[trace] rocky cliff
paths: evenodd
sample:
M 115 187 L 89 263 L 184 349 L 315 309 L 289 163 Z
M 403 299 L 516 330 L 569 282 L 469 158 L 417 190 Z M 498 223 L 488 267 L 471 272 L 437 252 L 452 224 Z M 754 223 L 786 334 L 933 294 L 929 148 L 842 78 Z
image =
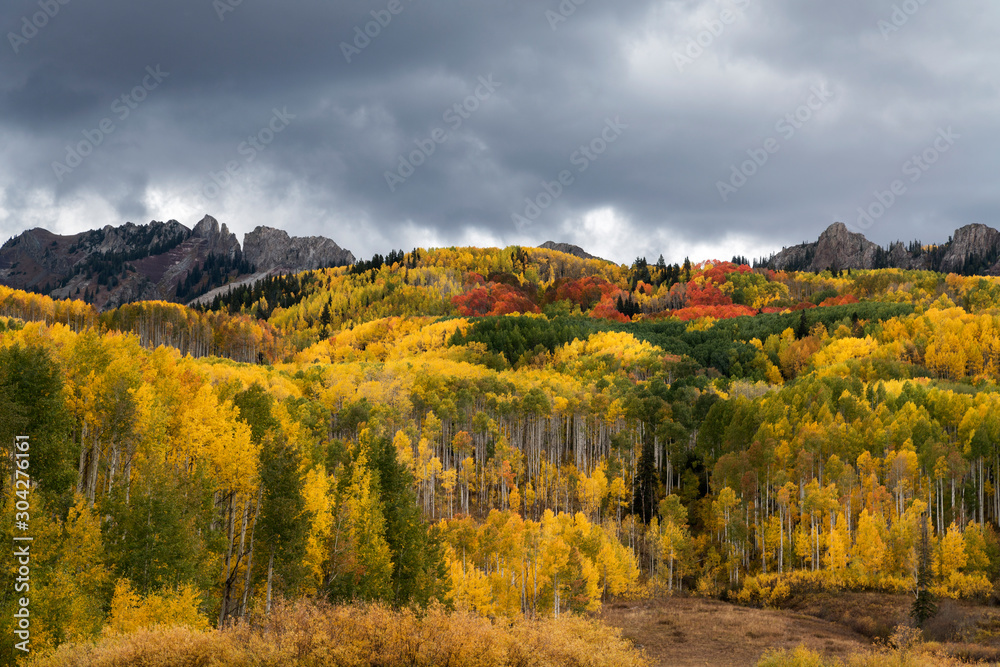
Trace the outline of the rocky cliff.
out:
M 73 235 L 58 235 L 41 228 L 29 230 L 11 239 L 0 248 L 0 284 L 50 295 L 54 298 L 80 298 L 107 310 L 134 301 L 154 299 L 185 302 L 213 289 L 259 272 L 279 269 L 292 272 L 353 263 L 354 256 L 329 239 L 319 237 L 291 238 L 281 230 L 259 228 L 246 237 L 250 250 L 249 255 L 226 225 L 207 215 L 191 229 L 174 220 L 139 225 L 129 222 L 117 227 L 109 226 Z
M 246 260 L 256 267 L 257 271 L 288 270 L 308 270 L 353 264 L 356 260 L 352 253 L 343 249 L 335 242 L 325 237 L 290 237 L 285 231 L 268 227 L 260 226 L 244 236 L 243 253 Z
M 945 272 L 963 273 L 967 272 L 972 273 L 983 271 L 994 273 L 997 271 L 998 250 L 1000 250 L 1000 232 L 990 227 L 980 224 L 972 224 L 956 230 L 940 263 L 938 270 Z
M 816 241 L 786 248 L 764 260 L 758 261 L 755 265 L 778 270 L 822 271 L 829 269 L 862 269 L 895 268 L 939 271 L 946 273 L 983 274 L 1000 275 L 1000 232 L 988 226 L 975 224 L 959 228 L 945 244 L 925 246 L 918 242 L 911 242 L 908 246 L 898 241 L 884 248 L 867 240 L 862 234 L 849 231 L 844 224 L 838 222 L 827 228 Z

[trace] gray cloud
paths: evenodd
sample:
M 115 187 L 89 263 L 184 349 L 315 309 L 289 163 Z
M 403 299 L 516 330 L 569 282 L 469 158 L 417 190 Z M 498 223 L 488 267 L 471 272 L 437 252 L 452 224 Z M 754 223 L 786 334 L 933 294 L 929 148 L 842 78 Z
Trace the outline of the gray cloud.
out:
M 975 221 L 1000 226 L 996 173 L 1000 8 L 984 0 L 961 3 L 848 0 L 835 4 L 813 0 L 562 1 L 563 21 L 558 0 L 492 3 L 415 0 L 322 3 L 311 0 L 243 2 L 220 15 L 212 1 L 86 3 L 70 0 L 14 52 L 8 32 L 20 36 L 24 19 L 41 11 L 38 1 L 17 0 L 0 7 L 4 43 L 0 66 L 0 233 L 5 237 L 38 225 L 64 232 L 112 224 L 174 218 L 190 225 L 208 211 L 240 233 L 264 223 L 298 234 L 326 234 L 362 256 L 400 246 L 570 241 L 618 261 L 663 253 L 671 259 L 760 253 L 812 238 L 833 220 L 857 221 L 857 211 L 901 174 L 904 164 L 950 125 L 961 137 L 865 234 L 879 243 L 902 239 L 944 240 L 955 227 Z M 717 187 L 770 138 L 780 138 L 780 148 L 725 202 Z M 629 127 L 581 172 L 572 154 L 598 137 L 608 119 L 618 118 Z M 787 139 L 775 126 L 823 84 L 833 94 Z M 574 179 L 528 226 L 511 221 L 565 169 Z M 108 118 L 115 128 L 61 180 L 52 168 Z M 391 192 L 384 176 L 439 130 L 446 138 Z M 141 84 L 149 65 L 170 74 L 122 119 L 114 103 Z M 490 75 L 499 85 L 455 126 L 447 111 L 463 104 Z M 277 108 L 295 116 L 280 133 L 261 134 Z M 893 21 L 894 7 L 919 8 L 891 33 L 879 21 Z M 384 22 L 345 57 L 344 46 L 379 17 Z M 680 68 L 676 56 L 700 41 L 702 53 Z M 239 167 L 218 192 L 210 186 L 234 163 Z M 257 150 L 240 150 L 251 137 L 271 140 Z

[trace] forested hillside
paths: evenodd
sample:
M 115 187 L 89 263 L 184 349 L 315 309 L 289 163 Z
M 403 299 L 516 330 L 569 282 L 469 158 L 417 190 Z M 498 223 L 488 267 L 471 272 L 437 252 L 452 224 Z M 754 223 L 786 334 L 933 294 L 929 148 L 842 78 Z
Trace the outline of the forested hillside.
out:
M 31 436 L 32 650 L 173 622 L 197 630 L 230 623 L 290 597 L 443 606 L 493 617 L 552 617 L 597 609 L 611 597 L 687 592 L 773 605 L 798 590 L 914 591 L 926 547 L 924 587 L 939 597 L 987 598 L 1000 570 L 1000 388 L 1000 279 L 918 271 L 778 272 L 725 262 L 616 265 L 545 249 L 501 249 L 456 248 L 392 253 L 353 266 L 272 278 L 235 290 L 199 311 L 164 302 L 141 302 L 100 314 L 86 304 L 0 288 L 0 440 L 9 450 L 16 434 Z M 11 544 L 18 498 L 6 470 L 4 539 Z M 9 585 L 0 594 L 4 623 L 11 624 L 17 600 Z

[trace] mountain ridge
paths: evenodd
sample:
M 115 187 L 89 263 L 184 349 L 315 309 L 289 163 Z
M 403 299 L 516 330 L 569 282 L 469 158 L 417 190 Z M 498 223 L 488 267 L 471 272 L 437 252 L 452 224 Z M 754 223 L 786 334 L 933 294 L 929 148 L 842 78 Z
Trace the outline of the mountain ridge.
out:
M 935 271 L 945 273 L 1000 275 L 1000 231 L 983 224 L 970 224 L 957 229 L 944 244 L 924 245 L 917 240 L 905 245 L 899 240 L 884 248 L 870 241 L 862 233 L 850 231 L 843 222 L 835 222 L 824 230 L 815 242 L 808 242 L 785 248 L 767 258 L 754 261 L 754 267 L 793 271 L 809 271 L 892 268 Z
M 569 254 L 582 259 L 588 259 L 604 261 L 608 261 L 587 252 L 579 246 L 573 244 L 550 241 L 547 241 L 538 246 L 538 248 L 552 250 Z
M 202 294 L 247 276 L 264 275 L 282 271 L 293 272 L 354 264 L 354 255 L 326 237 L 292 237 L 282 230 L 261 226 L 245 235 L 242 246 L 227 225 L 206 214 L 192 229 L 175 220 L 151 222 L 141 226 L 129 221 L 117 227 L 111 225 L 71 235 L 59 235 L 43 228 L 28 229 L 0 246 L 0 284 L 43 294 L 59 299 L 79 298 L 105 310 L 136 301 L 161 300 L 186 303 Z

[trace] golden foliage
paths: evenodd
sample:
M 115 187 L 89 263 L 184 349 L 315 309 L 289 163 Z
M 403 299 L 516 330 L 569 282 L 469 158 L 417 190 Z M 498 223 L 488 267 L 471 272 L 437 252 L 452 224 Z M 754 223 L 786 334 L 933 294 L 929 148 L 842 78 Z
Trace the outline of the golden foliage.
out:
M 184 627 L 146 629 L 122 636 L 108 636 L 93 644 L 66 645 L 51 653 L 33 656 L 30 667 L 160 667 L 209 664 L 221 667 L 304 667 L 317 665 L 362 666 L 377 664 L 385 667 L 459 665 L 466 667 L 499 667 L 504 665 L 614 667 L 644 667 L 649 662 L 613 629 L 577 616 L 564 616 L 557 620 L 497 622 L 462 612 L 450 613 L 435 605 L 419 616 L 410 610 L 394 611 L 382 606 L 335 607 L 303 601 L 293 604 L 279 603 L 270 615 L 220 630 L 201 632 Z
M 191 584 L 182 585 L 178 590 L 143 596 L 136 593 L 126 579 L 120 579 L 116 584 L 108 622 L 103 631 L 106 634 L 126 634 L 157 626 L 183 626 L 196 631 L 208 631 L 209 625 L 207 618 L 199 612 L 200 596 Z

